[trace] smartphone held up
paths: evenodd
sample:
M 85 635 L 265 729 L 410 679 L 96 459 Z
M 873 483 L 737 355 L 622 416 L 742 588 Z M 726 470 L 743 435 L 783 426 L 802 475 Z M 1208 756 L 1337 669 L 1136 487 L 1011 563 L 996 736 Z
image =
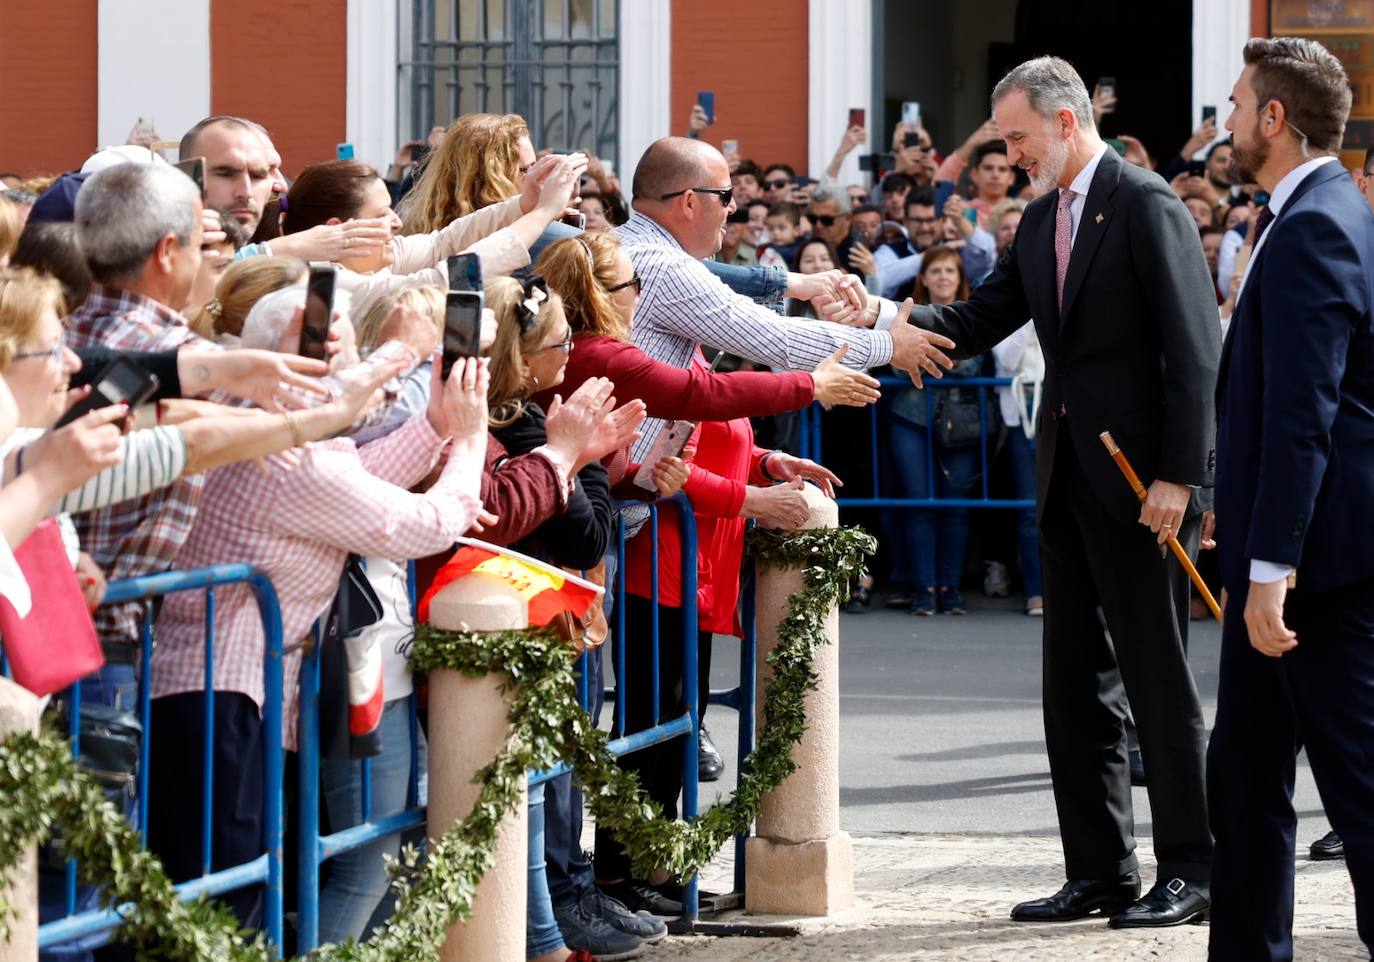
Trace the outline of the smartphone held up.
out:
M 306 300 L 300 336 L 299 354 L 304 357 L 322 361 L 326 359 L 326 346 L 333 311 L 336 277 L 336 269 L 332 266 L 312 266 L 308 275 Z

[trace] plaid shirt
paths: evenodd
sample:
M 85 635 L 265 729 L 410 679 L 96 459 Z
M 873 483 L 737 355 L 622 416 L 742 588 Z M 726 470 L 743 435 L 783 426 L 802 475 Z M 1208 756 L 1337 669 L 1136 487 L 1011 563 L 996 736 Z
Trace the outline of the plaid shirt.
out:
M 292 468 L 276 457 L 268 474 L 255 463 L 238 463 L 209 472 L 203 503 L 179 561 L 186 568 L 233 562 L 249 562 L 271 578 L 280 604 L 286 655 L 284 659 L 284 724 L 286 748 L 294 748 L 301 648 L 297 645 L 332 602 L 348 552 L 402 559 L 427 555 L 450 547 L 476 519 L 482 458 L 449 459 L 438 481 L 423 495 L 404 490 L 427 476 L 445 445 L 422 412 L 391 434 L 359 447 L 349 438 L 318 442 L 297 449 L 301 462 Z M 214 689 L 246 694 L 262 707 L 265 639 L 256 602 L 247 586 L 233 585 L 216 590 Z M 168 596 L 157 621 L 158 643 L 153 656 L 153 698 L 204 689 L 206 595 L 196 591 Z
M 149 495 L 104 508 L 72 515 L 83 547 L 112 581 L 161 572 L 170 569 L 191 530 L 204 481 L 203 475 L 186 476 Z M 188 344 L 203 346 L 210 344 L 192 332 L 183 316 L 162 304 L 139 295 L 93 284 L 85 303 L 70 317 L 66 344 L 72 348 L 97 347 L 149 351 L 177 349 Z M 101 607 L 95 613 L 96 626 L 104 643 L 138 644 L 141 603 Z

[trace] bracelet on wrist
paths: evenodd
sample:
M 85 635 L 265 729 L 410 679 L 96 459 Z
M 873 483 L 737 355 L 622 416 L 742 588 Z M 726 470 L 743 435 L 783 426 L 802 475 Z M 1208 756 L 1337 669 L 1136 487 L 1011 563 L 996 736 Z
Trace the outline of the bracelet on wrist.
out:
M 290 412 L 281 412 L 284 419 L 292 440 L 292 447 L 298 447 L 305 443 L 299 431 L 299 427 Z
M 773 450 L 761 458 L 759 464 L 760 473 L 767 479 L 774 482 L 778 482 L 782 480 L 769 472 L 767 467 L 769 460 L 783 452 L 777 450 Z

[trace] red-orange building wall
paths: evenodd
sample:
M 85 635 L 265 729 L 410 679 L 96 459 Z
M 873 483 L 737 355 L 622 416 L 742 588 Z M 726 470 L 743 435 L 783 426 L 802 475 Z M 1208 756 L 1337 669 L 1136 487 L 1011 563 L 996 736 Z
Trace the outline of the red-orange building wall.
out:
M 244 116 L 266 126 L 283 158 L 283 169 L 292 177 L 309 163 L 334 158 L 337 144 L 345 140 L 347 80 L 347 0 L 211 0 L 211 113 Z
M 12 171 L 28 176 L 61 172 L 79 166 L 94 148 L 97 135 L 97 18 L 98 0 L 45 0 L 5 4 L 0 31 L 0 171 Z
M 703 138 L 719 148 L 724 139 L 739 140 L 741 154 L 763 165 L 777 161 L 789 163 L 800 173 L 807 169 L 808 42 L 809 30 L 807 0 L 776 0 L 770 3 L 749 3 L 742 0 L 680 0 L 671 5 L 671 133 L 682 135 L 699 91 L 714 91 L 717 122 L 703 133 Z

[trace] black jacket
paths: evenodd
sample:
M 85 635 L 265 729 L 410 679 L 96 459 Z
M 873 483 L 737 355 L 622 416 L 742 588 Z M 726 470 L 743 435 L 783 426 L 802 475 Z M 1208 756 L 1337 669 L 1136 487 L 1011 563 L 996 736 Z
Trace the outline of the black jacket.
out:
M 566 511 L 546 521 L 527 538 L 513 546 L 517 550 L 540 557 L 560 566 L 582 569 L 592 568 L 601 561 L 613 538 L 615 508 L 606 471 L 600 464 L 592 463 L 578 473 Z M 547 442 L 544 411 L 532 402 L 511 425 L 491 430 L 513 456 L 526 453 Z
M 968 300 L 947 307 L 917 306 L 911 321 L 955 340 L 959 359 L 982 353 L 1033 318 L 1046 361 L 1045 391 L 1038 434 L 1037 497 L 1042 511 L 1051 479 L 1059 430 L 1066 424 L 1084 472 L 1098 498 L 1121 522 L 1132 523 L 1139 517 L 1140 505 L 1098 437 L 1109 429 L 1147 487 L 1155 479 L 1210 488 L 1215 465 L 1215 393 L 1221 344 L 1215 297 L 1197 229 L 1182 202 L 1156 173 L 1126 164 L 1109 148 L 1101 159 L 1088 192 L 1066 276 L 1062 318 L 1058 304 L 1054 247 L 1058 191 L 1036 199 L 1027 207 L 1013 246 Z M 1057 418 L 1062 403 L 1068 418 Z

